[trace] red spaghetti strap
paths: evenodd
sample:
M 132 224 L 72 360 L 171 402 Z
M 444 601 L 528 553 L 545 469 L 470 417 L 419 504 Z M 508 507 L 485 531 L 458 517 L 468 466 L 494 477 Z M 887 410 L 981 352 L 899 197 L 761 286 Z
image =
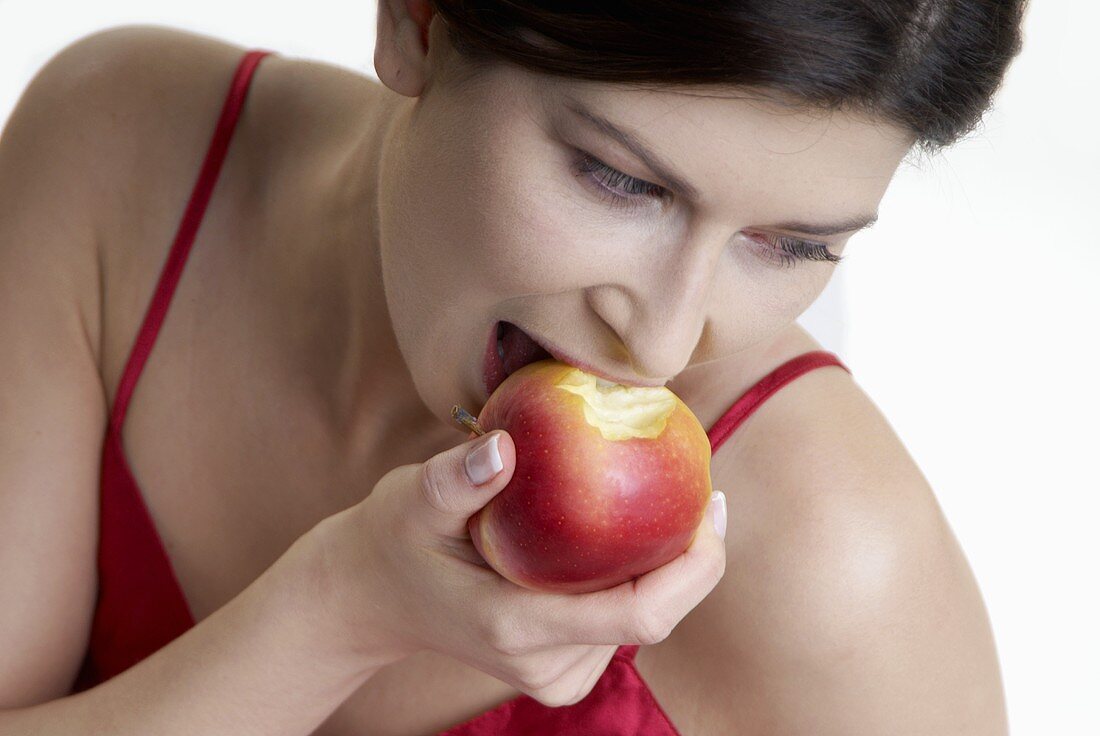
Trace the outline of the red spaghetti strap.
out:
M 115 432 L 121 428 L 135 386 L 151 351 L 166 314 L 220 172 L 256 66 L 263 57 L 274 52 L 262 49 L 250 50 L 242 57 L 234 76 L 199 174 L 138 334 L 121 378 L 111 415 L 111 427 Z
M 740 425 L 749 416 L 768 398 L 786 384 L 810 370 L 831 365 L 836 365 L 851 373 L 835 354 L 827 351 L 811 351 L 795 357 L 775 369 L 747 390 L 713 426 L 708 434 L 711 441 L 712 455 Z

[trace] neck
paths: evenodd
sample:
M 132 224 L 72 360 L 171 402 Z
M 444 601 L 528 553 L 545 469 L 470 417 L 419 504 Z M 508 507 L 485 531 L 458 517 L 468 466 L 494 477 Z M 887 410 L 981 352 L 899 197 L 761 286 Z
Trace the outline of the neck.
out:
M 382 247 L 401 247 L 381 242 L 379 194 L 394 183 L 391 177 L 399 175 L 402 138 L 414 100 L 398 95 L 378 84 L 370 98 L 370 112 L 355 119 L 355 131 L 320 186 L 322 219 L 309 218 L 314 223 L 323 223 L 326 241 L 336 249 L 328 279 L 335 282 L 332 292 L 344 295 L 339 301 L 340 341 L 325 395 L 331 397 L 335 419 L 348 440 L 380 452 L 394 451 L 387 457 L 404 457 L 410 451 L 390 444 L 415 436 L 417 446 L 451 447 L 456 441 L 456 428 L 441 425 L 419 396 L 396 338 L 384 289 Z

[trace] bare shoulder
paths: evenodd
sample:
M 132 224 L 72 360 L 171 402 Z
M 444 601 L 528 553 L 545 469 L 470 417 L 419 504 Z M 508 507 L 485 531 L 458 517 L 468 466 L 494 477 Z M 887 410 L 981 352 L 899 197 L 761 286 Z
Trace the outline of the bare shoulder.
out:
M 853 377 L 838 367 L 825 367 L 804 374 L 768 399 L 715 454 L 712 465 L 714 488 L 725 491 L 729 500 L 728 563 L 724 580 L 663 642 L 638 652 L 638 667 L 662 705 L 684 733 L 702 734 L 967 734 L 1006 734 L 1000 673 L 986 611 L 968 564 L 926 480 L 885 417 Z
M 88 185 L 105 239 L 117 243 L 116 231 L 146 217 L 152 203 L 162 201 L 177 204 L 193 185 L 245 47 L 213 37 L 157 25 L 127 25 L 102 30 L 78 39 L 56 53 L 37 74 L 20 101 L 24 126 L 41 130 L 73 181 Z M 265 58 L 249 86 L 247 103 L 235 128 L 230 153 L 236 168 L 258 183 L 275 164 L 272 159 L 299 149 L 304 132 L 322 137 L 330 133 L 318 121 L 331 125 L 354 116 L 347 101 L 381 86 L 364 76 L 333 65 L 274 54 Z
M 36 214 L 34 227 L 38 236 L 49 242 L 73 244 L 62 261 L 40 253 L 36 258 L 83 268 L 69 280 L 73 298 L 80 303 L 100 374 L 107 386 L 117 382 L 121 352 L 127 347 L 171 241 L 170 235 L 195 178 L 239 50 L 215 39 L 159 26 L 120 26 L 83 36 L 57 52 L 39 69 L 21 97 L 3 133 L 6 176 L 25 167 L 27 184 L 50 194 L 43 199 L 65 202 L 64 218 Z
M 117 241 L 118 230 L 150 209 L 149 205 L 165 186 L 164 182 L 189 182 L 196 172 L 237 61 L 244 49 L 220 40 L 170 28 L 143 25 L 110 28 L 80 38 L 56 53 L 38 73 L 24 96 L 34 98 L 33 112 L 40 124 L 54 131 L 55 148 L 62 148 L 71 165 L 68 173 L 74 181 L 87 184 L 104 240 Z
M 41 131 L 40 137 L 75 188 L 83 186 L 102 241 L 120 249 L 133 242 L 167 244 L 161 234 L 139 230 L 142 225 L 174 227 L 197 176 L 237 68 L 248 48 L 222 39 L 157 25 L 129 25 L 105 29 L 78 39 L 55 54 L 37 74 L 21 100 L 23 126 Z M 380 85 L 364 75 L 334 65 L 275 53 L 265 58 L 254 73 L 246 102 L 235 128 L 222 179 L 233 176 L 238 190 L 260 201 L 263 184 L 286 170 L 285 160 L 301 157 L 303 166 L 317 165 L 315 153 L 340 153 L 340 129 L 364 123 L 358 112 L 380 94 Z
M 96 322 L 94 340 L 101 354 L 97 357 L 105 385 L 116 386 L 122 364 L 207 152 L 236 69 L 248 48 L 216 38 L 162 26 L 134 25 L 106 29 L 81 38 L 60 50 L 40 69 L 24 93 L 4 133 L 10 159 L 20 157 L 37 182 L 65 200 L 69 219 L 77 219 L 93 244 L 83 288 L 104 291 L 102 311 L 89 291 L 86 311 Z M 302 155 L 303 146 L 312 145 L 312 151 L 339 149 L 330 130 L 357 112 L 347 102 L 371 84 L 368 78 L 330 65 L 276 54 L 266 57 L 255 71 L 218 182 L 215 204 L 225 208 L 222 221 L 238 226 L 249 211 L 260 222 L 269 183 L 295 178 L 286 174 L 285 161 L 301 158 L 304 166 L 324 167 L 313 155 Z M 208 222 L 205 237 L 214 235 Z
M 210 82 L 220 77 L 227 81 L 235 61 L 243 49 L 213 38 L 159 26 L 134 25 L 110 28 L 83 36 L 60 50 L 39 70 L 23 97 L 33 99 L 34 112 L 53 114 L 39 122 L 62 132 L 91 152 L 109 151 L 125 155 L 125 149 L 140 149 L 143 141 L 159 134 L 171 139 L 192 127 L 181 116 L 192 110 L 201 115 L 200 107 L 215 107 L 225 90 Z

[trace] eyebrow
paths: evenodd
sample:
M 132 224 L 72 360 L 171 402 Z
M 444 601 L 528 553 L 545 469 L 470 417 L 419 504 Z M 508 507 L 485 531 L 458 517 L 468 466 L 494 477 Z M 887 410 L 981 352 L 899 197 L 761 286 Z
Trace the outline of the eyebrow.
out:
M 586 121 L 601 132 L 619 142 L 647 165 L 654 173 L 667 182 L 671 189 L 691 199 L 700 199 L 700 194 L 698 190 L 681 177 L 673 172 L 672 167 L 662 160 L 660 156 L 651 151 L 639 138 L 615 125 L 609 120 L 592 111 L 576 99 L 567 96 L 565 103 L 566 108 Z
M 837 223 L 827 224 L 792 222 L 780 223 L 770 226 L 777 229 L 789 230 L 812 235 L 826 236 L 859 231 L 871 227 L 878 219 L 878 212 L 855 217 Z
M 645 163 L 655 174 L 666 182 L 669 188 L 687 198 L 697 200 L 701 198 L 699 190 L 673 171 L 673 167 L 655 153 L 636 136 L 616 125 L 606 118 L 596 113 L 574 98 L 565 97 L 565 107 L 605 135 L 617 141 Z M 878 212 L 853 217 L 834 223 L 816 223 L 788 222 L 775 224 L 770 227 L 821 236 L 834 235 L 866 229 L 878 220 Z

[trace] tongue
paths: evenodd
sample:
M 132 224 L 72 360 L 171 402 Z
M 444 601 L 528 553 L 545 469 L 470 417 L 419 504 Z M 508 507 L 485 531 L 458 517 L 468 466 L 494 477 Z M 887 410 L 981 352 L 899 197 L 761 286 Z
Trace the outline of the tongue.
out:
M 509 375 L 526 365 L 536 361 L 552 357 L 549 353 L 518 328 L 510 323 L 504 323 L 502 342 L 504 355 L 503 364 L 505 374 Z

